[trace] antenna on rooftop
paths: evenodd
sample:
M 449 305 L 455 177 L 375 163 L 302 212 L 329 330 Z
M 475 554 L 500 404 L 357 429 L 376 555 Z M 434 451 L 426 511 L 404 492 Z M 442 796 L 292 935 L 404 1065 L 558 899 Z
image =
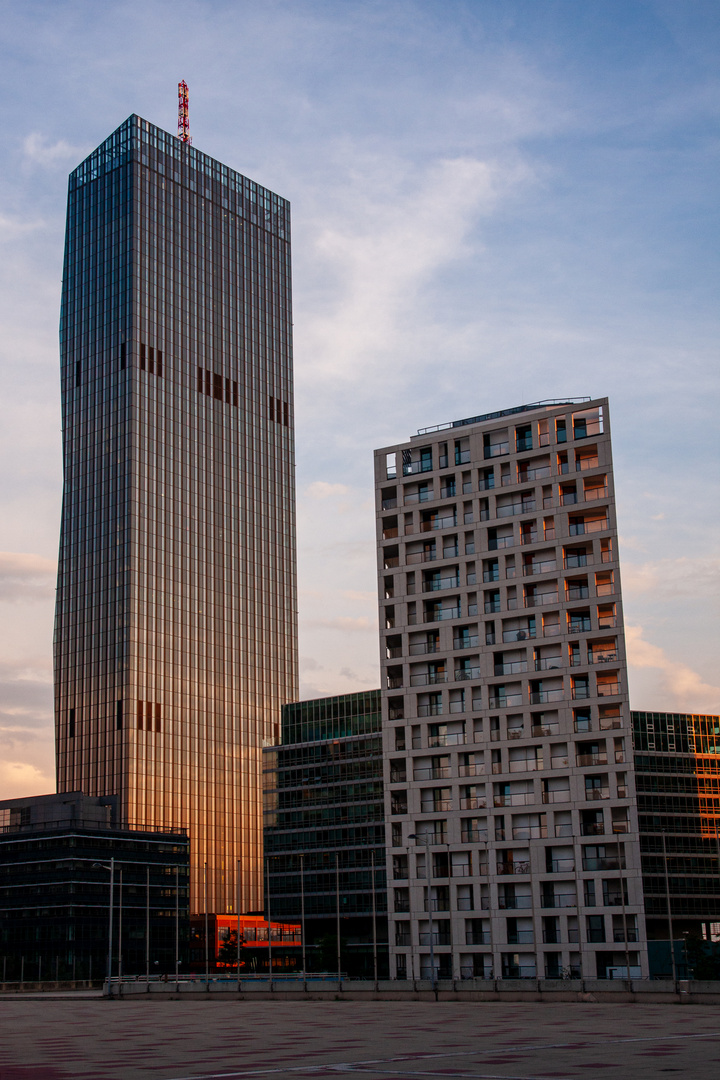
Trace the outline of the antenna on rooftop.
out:
M 186 82 L 183 79 L 178 85 L 178 137 L 182 142 L 191 144 L 192 142 L 189 131 L 189 90 Z

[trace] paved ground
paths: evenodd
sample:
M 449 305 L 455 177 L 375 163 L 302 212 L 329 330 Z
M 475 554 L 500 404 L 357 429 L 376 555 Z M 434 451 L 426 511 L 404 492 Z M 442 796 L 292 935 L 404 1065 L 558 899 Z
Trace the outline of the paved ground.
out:
M 353 1002 L 259 1003 L 203 1001 L 107 1001 L 67 994 L 64 998 L 0 999 L 0 1080 L 240 1080 L 246 1076 L 285 1080 L 332 1076 L 336 1072 L 358 1073 L 368 1080 L 396 1080 L 400 1078 L 466 1078 L 470 1080 L 580 1080 L 658 1080 L 673 1073 L 697 1080 L 716 1080 L 720 1075 L 720 1010 L 713 1006 L 569 1004 L 492 1004 Z

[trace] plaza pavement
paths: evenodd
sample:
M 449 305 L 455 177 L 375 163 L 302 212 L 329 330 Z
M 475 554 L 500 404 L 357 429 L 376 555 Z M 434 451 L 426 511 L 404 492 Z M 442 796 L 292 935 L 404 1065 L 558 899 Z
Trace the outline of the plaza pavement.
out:
M 568 1004 L 529 1004 L 429 1002 L 267 1002 L 184 1000 L 111 1001 L 68 993 L 64 995 L 0 999 L 0 1080 L 242 1080 L 247 1077 L 289 1080 L 355 1073 L 369 1080 L 456 1078 L 467 1080 L 661 1080 L 674 1074 L 694 1080 L 717 1080 L 720 1075 L 720 1011 L 716 1006 L 572 1003 Z

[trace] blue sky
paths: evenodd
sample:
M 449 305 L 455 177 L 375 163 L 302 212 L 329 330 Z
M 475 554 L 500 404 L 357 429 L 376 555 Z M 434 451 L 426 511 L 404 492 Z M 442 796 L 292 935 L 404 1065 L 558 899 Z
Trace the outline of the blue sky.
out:
M 67 172 L 133 111 L 174 132 L 178 79 L 190 84 L 194 145 L 290 198 L 293 208 L 302 696 L 363 689 L 378 683 L 371 476 L 372 450 L 430 424 L 548 397 L 581 394 L 610 396 L 633 707 L 720 712 L 717 666 L 718 496 L 718 156 L 720 8 L 714 0 L 497 0 L 284 2 L 280 1 L 0 2 L 0 103 L 3 129 L 0 195 L 0 797 L 52 789 L 51 676 L 52 596 L 61 484 L 57 332 Z

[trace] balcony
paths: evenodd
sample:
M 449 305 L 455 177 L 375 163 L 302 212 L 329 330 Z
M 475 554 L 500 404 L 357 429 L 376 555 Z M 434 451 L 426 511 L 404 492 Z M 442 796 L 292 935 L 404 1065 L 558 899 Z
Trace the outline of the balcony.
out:
M 419 944 L 427 946 L 432 942 L 435 945 L 451 945 L 451 937 L 449 932 L 434 932 L 431 934 L 428 932 L 423 932 L 419 933 Z
M 589 648 L 588 651 L 588 664 L 600 664 L 613 662 L 617 662 L 618 658 L 616 651 L 610 651 L 596 652 Z
M 421 813 L 425 814 L 443 812 L 447 812 L 452 810 L 452 799 L 436 799 L 429 802 L 421 802 Z
M 466 945 L 477 945 L 490 944 L 490 935 L 489 931 L 475 932 L 477 931 L 466 931 L 466 936 L 465 941 Z
M 558 593 L 557 592 L 537 593 L 530 595 L 526 595 L 524 599 L 524 606 L 527 608 L 557 604 L 558 602 Z
M 514 896 L 509 895 L 505 896 L 500 895 L 498 898 L 498 907 L 502 910 L 509 910 L 528 909 L 532 908 L 532 896 L 528 895 Z M 482 907 L 488 907 L 484 903 Z M 487 898 L 482 899 L 487 901 Z
M 583 767 L 603 765 L 607 764 L 607 753 L 598 753 L 596 754 L 580 754 L 577 758 L 577 765 Z
M 581 823 L 581 828 L 580 830 L 581 836 L 585 836 L 604 835 L 606 830 L 605 829 L 604 823 L 598 822 L 592 822 L 590 823 Z
M 458 773 L 459 777 L 480 775 L 484 771 L 483 764 L 468 764 L 458 766 Z
M 437 591 L 447 589 L 458 588 L 460 583 L 458 574 L 447 577 L 434 579 L 423 582 L 422 591 L 427 592 Z
M 523 702 L 522 693 L 499 696 L 489 696 L 489 708 L 503 708 L 521 706 Z
M 421 459 L 421 460 L 403 464 L 402 471 L 404 476 L 413 475 L 432 471 L 432 459 Z
M 563 688 L 535 691 L 531 691 L 529 695 L 530 704 L 537 704 L 553 702 L 562 700 L 564 695 Z
M 396 508 L 398 504 L 397 498 L 390 498 L 382 500 L 381 505 L 382 510 L 386 510 Z
M 585 683 L 581 683 L 572 686 L 572 700 L 586 699 L 590 697 L 590 693 L 589 686 Z
M 505 536 L 503 537 L 490 538 L 488 541 L 488 550 L 491 551 L 514 546 L 514 536 Z
M 570 791 L 568 787 L 564 789 L 555 789 L 547 790 L 542 792 L 542 803 L 545 804 L 570 802 Z
M 464 732 L 448 733 L 428 736 L 427 744 L 428 748 L 433 748 L 445 746 L 462 744 L 466 741 Z M 413 739 L 413 748 L 421 748 L 422 744 L 420 739 Z
M 551 468 L 549 465 L 540 467 L 533 469 L 522 469 L 518 466 L 518 483 L 523 484 L 535 480 L 550 476 L 551 474 Z
M 422 642 L 409 644 L 409 655 L 417 655 L 440 652 L 439 642 L 433 641 L 431 642 Z M 401 649 L 398 655 L 402 655 L 402 649 Z
M 509 442 L 501 442 L 493 444 L 489 444 L 484 447 L 484 459 L 490 459 L 509 454 Z
M 448 528 L 457 526 L 457 521 L 455 515 L 443 517 L 436 517 L 428 521 L 424 521 L 420 523 L 420 532 L 426 532 Z
M 617 682 L 613 683 L 598 683 L 597 688 L 597 696 L 600 697 L 614 696 L 620 694 L 620 684 Z
M 451 768 L 447 766 L 434 768 L 430 767 L 414 769 L 413 776 L 414 780 L 432 780 L 449 778 L 451 775 Z
M 574 586 L 566 588 L 566 601 L 576 601 L 586 599 L 589 597 L 589 591 L 587 586 Z
M 461 607 L 453 607 L 451 608 L 440 608 L 425 612 L 422 620 L 426 623 L 453 619 L 457 619 L 461 617 Z
M 538 658 L 535 662 L 534 671 L 552 670 L 560 670 L 563 666 L 563 660 L 561 656 Z
M 509 773 L 515 773 L 533 771 L 541 771 L 543 768 L 543 758 L 540 756 L 535 758 L 525 758 L 517 760 L 513 760 L 509 761 Z
M 460 638 L 455 638 L 453 641 L 453 650 L 460 650 L 470 648 L 478 648 L 478 635 L 469 635 L 471 636 Z
M 434 685 L 447 682 L 448 677 L 446 672 L 430 672 L 410 675 L 410 686 L 430 685 Z M 402 680 L 397 684 L 402 686 Z
M 508 932 L 507 941 L 507 945 L 534 944 L 534 932 L 531 930 L 523 930 L 521 931 L 517 931 L 513 934 Z
M 591 501 L 608 497 L 608 489 L 606 485 L 605 487 L 598 487 L 586 488 L 584 492 L 585 501 Z
M 524 564 L 523 569 L 524 576 L 532 576 L 555 571 L 557 567 L 555 558 L 547 560 L 540 560 Z
M 497 875 L 526 875 L 530 873 L 530 862 L 499 862 L 497 865 Z
M 617 943 L 624 942 L 626 941 L 635 943 L 639 941 L 638 932 L 636 928 L 628 927 L 627 930 L 627 937 L 622 929 L 615 929 L 613 932 L 613 941 Z
M 437 553 L 434 551 L 423 551 L 407 553 L 405 562 L 408 564 L 412 564 L 436 561 L 437 557 Z
M 607 519 L 599 519 L 594 521 L 570 523 L 569 528 L 569 535 L 573 536 L 589 534 L 606 530 L 609 528 Z
M 503 643 L 522 641 L 536 638 L 536 630 L 527 628 L 527 629 L 504 630 L 502 634 Z
M 462 831 L 461 838 L 461 843 L 473 843 L 478 842 L 487 843 L 487 830 L 479 830 L 467 829 Z
M 517 840 L 528 839 L 547 838 L 547 830 L 546 826 L 526 826 L 524 827 L 513 827 L 512 832 L 512 837 Z
M 536 802 L 536 797 L 534 792 L 519 792 L 507 795 L 496 794 L 493 798 L 493 806 L 498 807 L 521 805 L 528 805 Z M 569 792 L 567 792 L 567 797 L 566 802 L 569 798 Z
M 495 677 L 497 676 L 527 671 L 527 661 L 524 660 L 520 661 L 516 661 L 495 665 L 494 670 Z
M 414 503 L 431 501 L 434 497 L 432 490 L 424 490 L 419 492 L 404 494 L 404 504 L 409 504 Z
M 586 790 L 586 801 L 595 801 L 604 800 L 609 798 L 609 789 L 605 788 L 591 788 Z
M 394 568 L 399 566 L 399 556 L 385 556 L 383 564 L 383 568 L 386 569 Z
M 418 717 L 433 716 L 443 715 L 442 703 L 431 703 L 429 704 L 422 704 L 418 705 Z
M 601 730 L 610 730 L 622 728 L 622 720 L 620 716 L 601 717 L 600 719 L 599 726 Z
M 537 738 L 551 736 L 558 734 L 558 725 L 551 726 L 549 725 L 533 725 L 531 729 L 531 736 Z
M 481 671 L 479 666 L 478 666 L 455 669 L 454 675 L 455 681 L 460 681 L 477 679 L 480 677 Z
M 499 518 L 532 512 L 536 509 L 536 503 L 535 499 L 532 499 L 503 505 L 496 506 L 496 516 Z
M 593 563 L 593 556 L 590 554 L 586 554 L 582 555 L 575 555 L 564 557 L 563 564 L 564 569 L 574 569 L 581 568 Z
M 599 462 L 598 457 L 583 457 L 576 460 L 576 471 L 585 471 L 590 469 L 599 467 Z
M 465 810 L 482 809 L 487 807 L 487 801 L 485 797 L 469 797 L 460 799 L 460 809 Z
M 573 858 L 551 859 L 546 866 L 546 873 L 574 873 L 575 863 Z
M 577 906 L 577 901 L 575 893 L 563 893 L 561 894 L 544 894 L 541 901 L 542 908 L 573 908 Z

